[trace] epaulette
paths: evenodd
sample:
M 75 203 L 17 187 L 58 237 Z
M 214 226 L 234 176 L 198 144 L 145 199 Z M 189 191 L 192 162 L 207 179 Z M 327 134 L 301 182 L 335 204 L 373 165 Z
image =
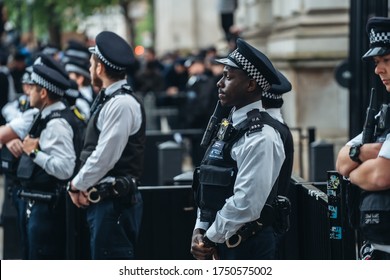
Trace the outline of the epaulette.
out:
M 257 109 L 253 109 L 253 110 L 247 113 L 248 120 L 247 118 L 248 124 L 248 131 L 246 132 L 247 136 L 248 136 L 253 133 L 261 131 L 264 125 L 260 111 Z

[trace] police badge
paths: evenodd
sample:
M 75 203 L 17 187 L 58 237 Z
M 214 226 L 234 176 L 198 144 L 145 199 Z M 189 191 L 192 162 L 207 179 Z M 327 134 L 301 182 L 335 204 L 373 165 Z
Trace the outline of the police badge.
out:
M 235 130 L 232 124 L 225 118 L 221 121 L 221 122 L 217 135 L 218 140 L 223 141 L 227 141 L 232 135 Z

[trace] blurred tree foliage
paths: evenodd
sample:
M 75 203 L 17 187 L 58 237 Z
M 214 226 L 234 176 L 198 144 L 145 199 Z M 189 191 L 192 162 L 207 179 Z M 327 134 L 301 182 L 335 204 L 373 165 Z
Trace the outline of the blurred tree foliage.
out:
M 4 4 L 7 9 L 8 19 L 15 23 L 15 28 L 20 32 L 33 32 L 40 37 L 46 36 L 48 43 L 60 45 L 61 39 L 61 33 L 64 31 L 75 31 L 80 21 L 86 17 L 108 6 L 118 5 L 122 8 L 123 14 L 126 20 L 127 32 L 127 38 L 130 38 L 130 43 L 134 45 L 135 34 L 134 25 L 131 18 L 129 17 L 131 4 L 139 0 L 3 0 Z

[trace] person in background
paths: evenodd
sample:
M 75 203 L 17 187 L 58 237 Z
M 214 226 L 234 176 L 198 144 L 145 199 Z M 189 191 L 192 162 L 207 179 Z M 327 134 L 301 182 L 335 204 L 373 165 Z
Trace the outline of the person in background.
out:
M 9 55 L 8 51 L 4 49 L 0 49 L 0 108 L 3 108 L 8 102 L 16 100 L 18 96 L 15 90 L 13 78 L 7 65 L 8 63 L 8 55 Z M 0 116 L 0 125 L 4 125 L 6 122 L 5 118 L 1 115 Z

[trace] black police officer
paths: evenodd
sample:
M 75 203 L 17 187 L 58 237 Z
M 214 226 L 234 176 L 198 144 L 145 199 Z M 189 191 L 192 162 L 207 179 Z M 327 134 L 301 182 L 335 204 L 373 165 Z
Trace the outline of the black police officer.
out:
M 243 40 L 237 39 L 237 48 L 225 58 L 217 61 L 225 65 L 223 75 L 217 84 L 219 88 L 219 98 L 222 106 L 234 106 L 230 116 L 222 121 L 216 137 L 211 143 L 204 157 L 200 166 L 195 172 L 194 188 L 196 201 L 198 205 L 198 216 L 192 238 L 191 251 L 194 257 L 198 259 L 218 258 L 223 259 L 271 259 L 275 258 L 276 239 L 272 221 L 274 217 L 271 205 L 276 196 L 274 186 L 277 181 L 282 165 L 286 157 L 283 142 L 283 134 L 277 128 L 279 123 L 266 113 L 261 101 L 262 93 L 270 89 L 271 85 L 280 83 L 277 71 L 265 55 Z

